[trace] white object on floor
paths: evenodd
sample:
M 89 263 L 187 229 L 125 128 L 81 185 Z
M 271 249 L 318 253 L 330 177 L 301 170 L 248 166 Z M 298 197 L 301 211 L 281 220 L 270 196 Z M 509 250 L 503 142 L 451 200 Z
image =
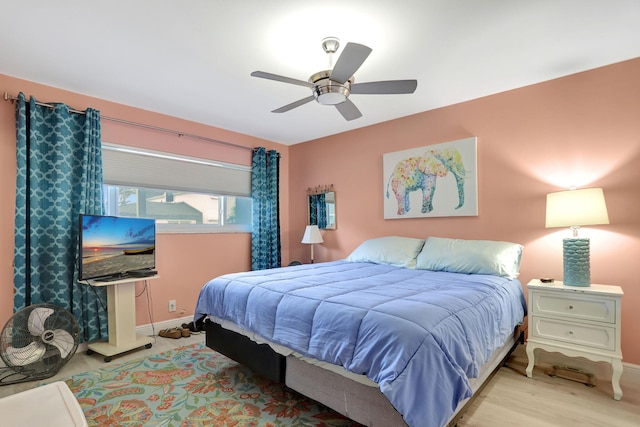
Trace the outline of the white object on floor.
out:
M 44 386 L 38 387 L 5 397 L 0 400 L 0 412 L 3 425 L 15 427 L 29 427 L 36 426 L 63 427 L 88 426 L 82 410 L 77 400 L 65 382 L 59 381 Z

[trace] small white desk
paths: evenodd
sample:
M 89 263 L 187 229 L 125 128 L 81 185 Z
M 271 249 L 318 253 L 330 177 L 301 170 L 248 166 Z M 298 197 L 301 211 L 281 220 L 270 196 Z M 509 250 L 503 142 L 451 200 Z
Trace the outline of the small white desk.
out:
M 107 286 L 108 318 L 108 324 L 109 338 L 108 342 L 96 342 L 88 344 L 87 354 L 98 353 L 104 355 L 104 362 L 110 362 L 113 356 L 141 347 L 152 348 L 153 338 L 136 334 L 135 287 L 135 282 L 151 280 L 159 278 L 159 274 L 150 277 L 130 278 L 114 281 L 102 281 L 90 280 L 83 283 L 98 287 Z

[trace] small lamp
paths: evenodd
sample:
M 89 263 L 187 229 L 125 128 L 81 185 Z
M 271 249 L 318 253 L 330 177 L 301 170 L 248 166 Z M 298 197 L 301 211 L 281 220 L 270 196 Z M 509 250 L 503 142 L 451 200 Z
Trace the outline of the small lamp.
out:
M 317 225 L 307 225 L 305 231 L 304 235 L 301 242 L 302 243 L 311 245 L 311 263 L 313 263 L 314 255 L 313 249 L 314 249 L 313 245 L 317 243 L 323 243 L 323 239 L 320 233 L 319 229 Z
M 563 239 L 563 284 L 570 286 L 579 286 L 586 287 L 590 286 L 590 269 L 589 238 L 578 238 L 579 226 L 588 225 L 609 224 L 609 220 L 604 196 L 602 188 L 588 188 L 590 189 L 570 190 L 547 194 L 546 211 L 546 228 L 557 227 L 570 227 L 573 232 L 573 237 Z

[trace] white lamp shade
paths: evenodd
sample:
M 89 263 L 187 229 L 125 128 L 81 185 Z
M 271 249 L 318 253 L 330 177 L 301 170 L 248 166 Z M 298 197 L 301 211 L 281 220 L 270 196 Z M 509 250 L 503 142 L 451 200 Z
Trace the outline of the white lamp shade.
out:
M 600 187 L 587 189 L 571 190 L 551 193 L 547 195 L 546 212 L 546 228 L 557 227 L 568 227 L 588 225 L 609 224 L 609 220 L 603 191 Z
M 319 229 L 317 225 L 308 225 L 306 227 L 304 235 L 301 242 L 302 243 L 308 244 L 323 243 L 323 239 L 320 233 Z

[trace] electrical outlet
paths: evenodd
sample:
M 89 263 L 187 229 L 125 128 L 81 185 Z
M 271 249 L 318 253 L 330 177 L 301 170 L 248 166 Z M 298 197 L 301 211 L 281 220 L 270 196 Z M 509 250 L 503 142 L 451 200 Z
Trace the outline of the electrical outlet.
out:
M 170 300 L 168 303 L 168 311 L 171 312 L 175 312 L 177 309 L 176 300 Z

